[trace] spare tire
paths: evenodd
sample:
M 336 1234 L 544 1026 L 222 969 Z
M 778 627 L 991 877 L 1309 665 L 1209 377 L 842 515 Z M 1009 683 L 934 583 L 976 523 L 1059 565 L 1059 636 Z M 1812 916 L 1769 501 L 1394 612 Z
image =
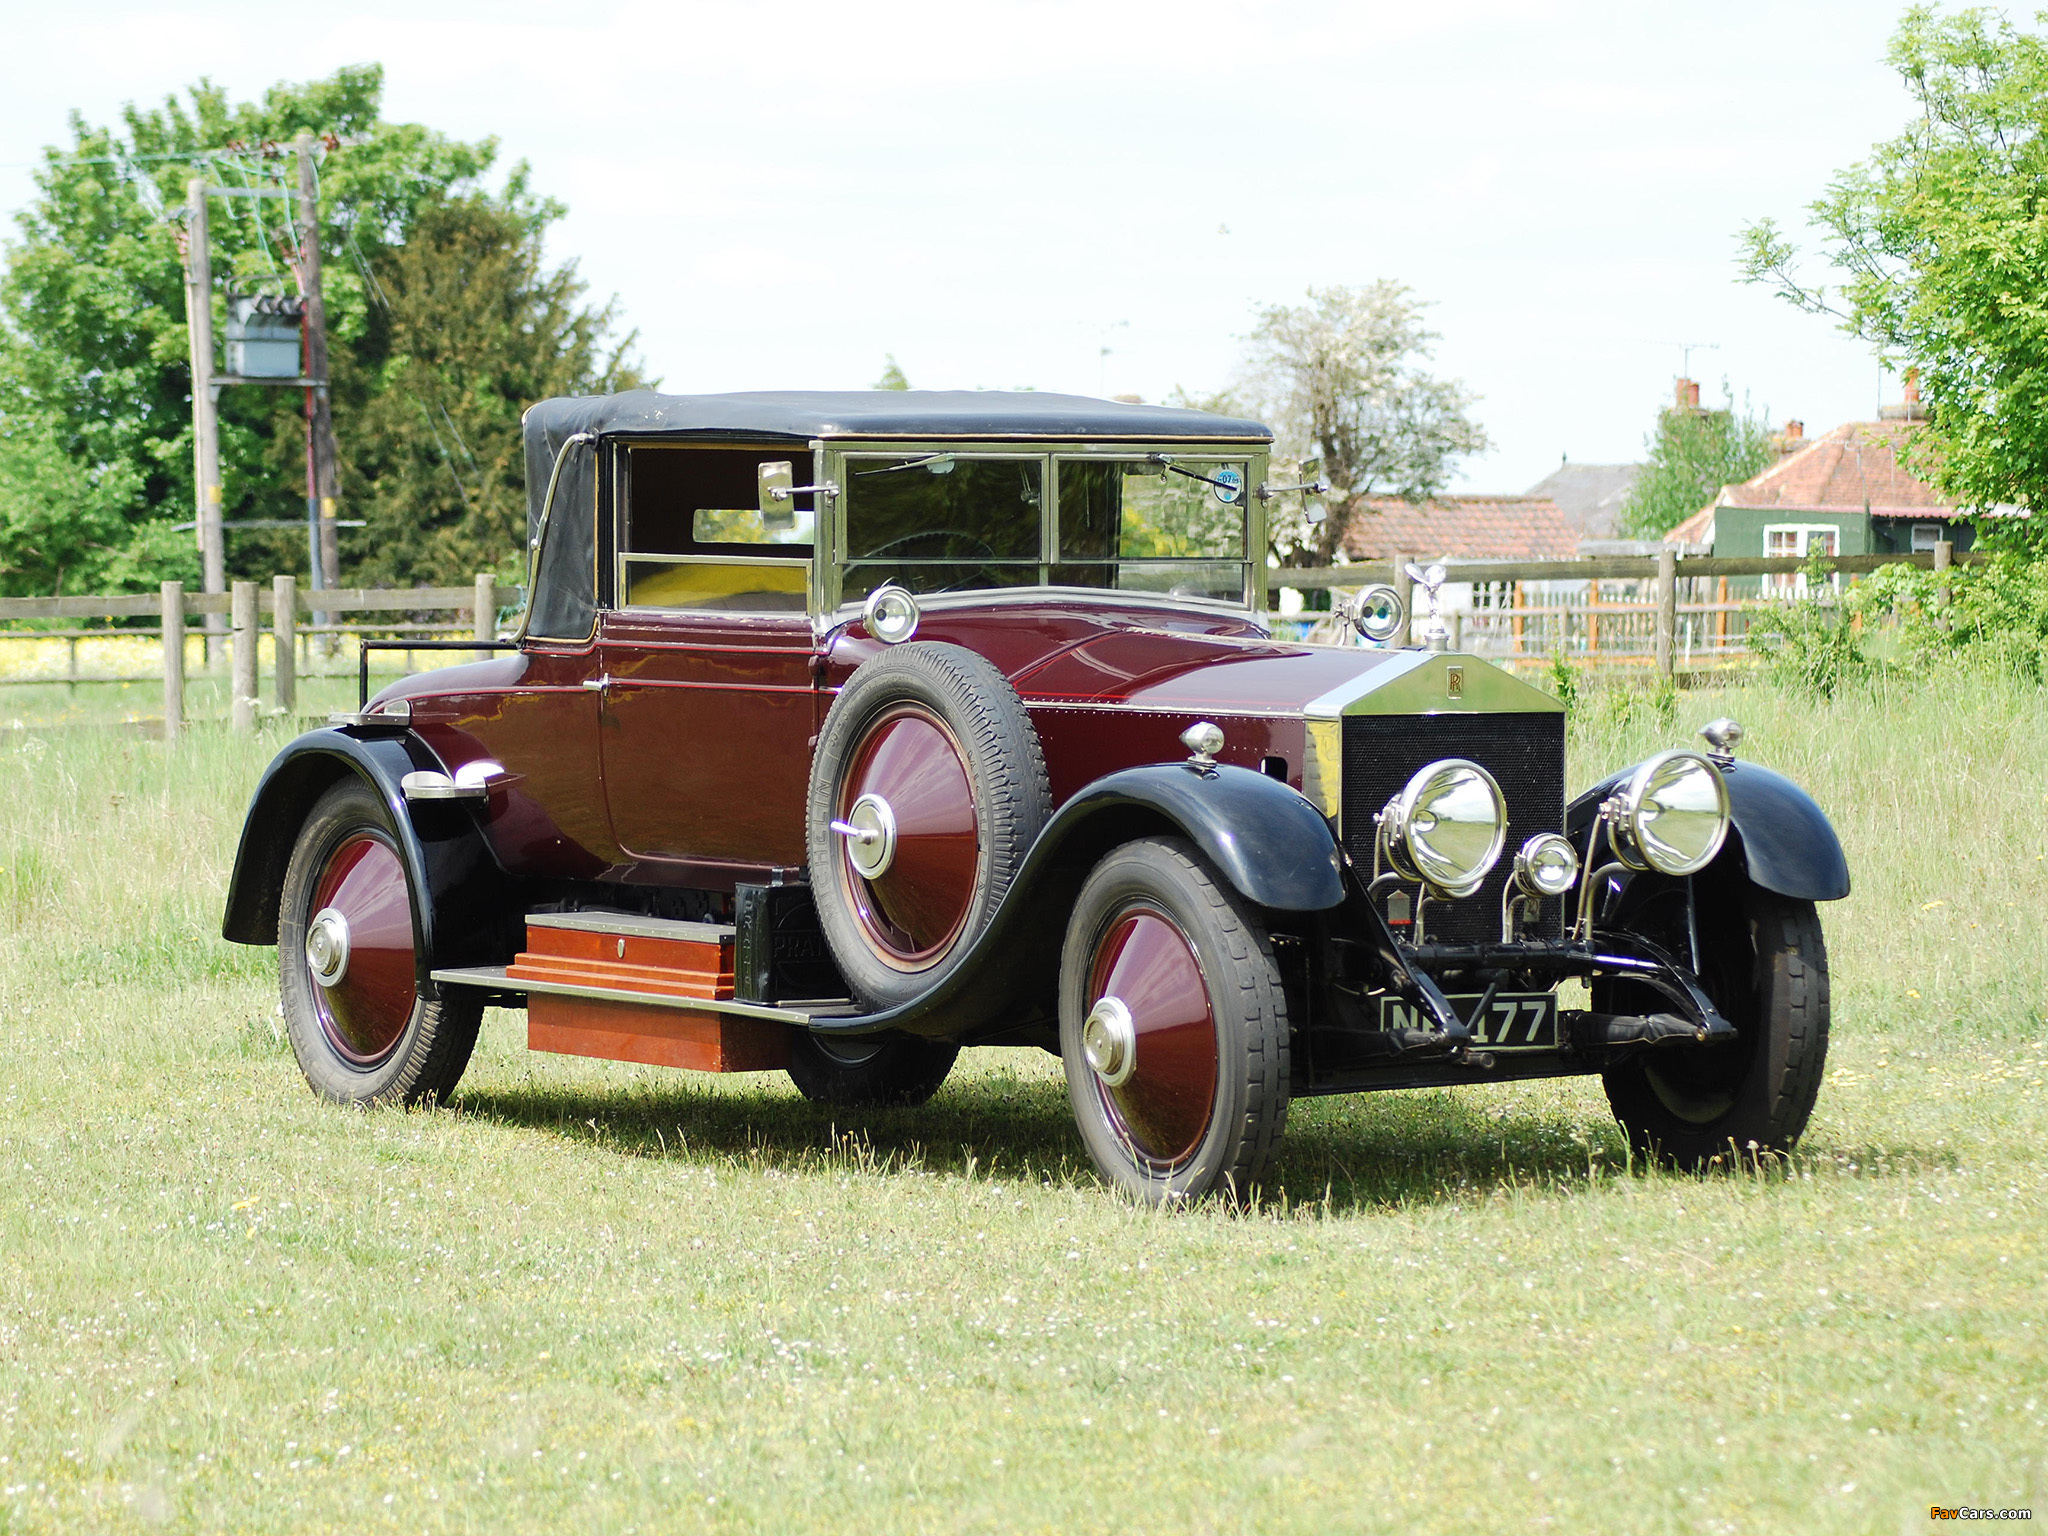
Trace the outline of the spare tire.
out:
M 956 645 L 920 641 L 901 645 L 860 665 L 827 713 L 812 765 L 807 812 L 808 852 L 815 904 L 826 939 L 857 1001 L 874 1010 L 913 1000 L 945 977 L 989 920 L 1050 813 L 1050 791 L 1040 743 L 1015 689 L 990 661 Z

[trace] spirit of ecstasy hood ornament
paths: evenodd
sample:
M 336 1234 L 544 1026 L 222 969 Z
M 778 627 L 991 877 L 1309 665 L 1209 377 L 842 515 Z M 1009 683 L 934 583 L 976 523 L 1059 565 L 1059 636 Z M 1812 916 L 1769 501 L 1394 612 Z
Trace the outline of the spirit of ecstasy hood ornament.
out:
M 1441 563 L 1424 568 L 1412 562 L 1406 565 L 1405 572 L 1411 582 L 1421 589 L 1427 602 L 1427 622 L 1423 631 L 1423 642 L 1429 650 L 1441 652 L 1447 649 L 1448 631 L 1439 613 L 1440 591 L 1448 573 Z

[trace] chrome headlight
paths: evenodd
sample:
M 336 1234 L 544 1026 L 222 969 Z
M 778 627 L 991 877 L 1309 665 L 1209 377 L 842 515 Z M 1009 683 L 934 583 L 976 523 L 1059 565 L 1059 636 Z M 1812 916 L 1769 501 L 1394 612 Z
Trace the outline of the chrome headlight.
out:
M 1631 868 L 1677 876 L 1693 874 L 1711 862 L 1724 844 L 1730 818 L 1728 791 L 1721 773 L 1706 759 L 1689 751 L 1668 751 L 1643 763 L 1609 802 L 1616 856 Z
M 1561 897 L 1570 891 L 1576 882 L 1579 866 L 1576 850 L 1567 839 L 1556 833 L 1540 833 L 1528 839 L 1516 853 L 1513 866 L 1515 886 L 1524 894 L 1536 899 Z
M 1493 777 L 1478 763 L 1452 758 L 1431 764 L 1416 773 L 1379 816 L 1379 837 L 1382 854 L 1397 873 L 1451 897 L 1467 897 L 1477 890 L 1499 857 L 1505 838 L 1506 813 L 1503 795 Z

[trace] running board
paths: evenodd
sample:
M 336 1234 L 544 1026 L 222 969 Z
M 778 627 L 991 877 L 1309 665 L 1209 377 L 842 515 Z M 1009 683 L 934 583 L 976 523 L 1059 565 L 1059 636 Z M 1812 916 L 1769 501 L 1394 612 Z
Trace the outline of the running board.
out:
M 757 1004 L 732 999 L 698 998 L 553 980 L 509 978 L 507 966 L 438 969 L 431 973 L 433 980 L 448 985 L 477 987 L 496 992 L 570 997 L 617 1002 L 681 1012 L 721 1014 L 741 1018 L 803 1026 L 814 1020 L 853 1017 L 859 1012 L 849 1000 L 830 1000 L 787 1006 Z
M 781 1070 L 788 1066 L 793 1031 L 823 1017 L 858 1013 L 851 1001 L 827 1000 L 812 1006 L 770 1006 L 734 998 L 734 928 L 729 925 L 663 919 L 625 912 L 530 913 L 526 946 L 509 966 L 437 969 L 430 974 L 437 983 L 526 996 L 529 1049 L 713 1072 Z

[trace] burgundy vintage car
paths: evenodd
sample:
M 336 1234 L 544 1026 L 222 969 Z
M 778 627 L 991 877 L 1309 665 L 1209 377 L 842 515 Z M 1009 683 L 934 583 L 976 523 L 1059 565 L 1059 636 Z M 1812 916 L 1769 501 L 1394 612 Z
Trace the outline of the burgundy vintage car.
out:
M 1377 588 L 1347 609 L 1358 644 L 1276 640 L 1263 617 L 1272 504 L 1319 488 L 1273 484 L 1267 428 L 1211 414 L 1032 393 L 898 393 L 563 398 L 526 415 L 530 581 L 517 629 L 489 658 L 405 678 L 283 749 L 254 795 L 226 907 L 227 938 L 278 947 L 284 1012 L 300 1065 L 320 1096 L 350 1104 L 446 1099 L 466 1067 L 485 1006 L 525 1007 L 533 1049 L 713 1071 L 786 1071 L 802 1094 L 838 1105 L 917 1104 L 940 1088 L 962 1045 L 1039 1047 L 1061 1056 L 1082 1141 L 1109 1182 L 1151 1202 L 1255 1186 L 1273 1162 L 1295 1096 L 1597 1073 L 1637 1147 L 1678 1163 L 1789 1148 L 1814 1105 L 1828 1034 L 1827 960 L 1815 904 L 1847 894 L 1847 863 L 1825 815 L 1788 779 L 1733 757 L 1734 723 L 1710 725 L 1706 751 L 1664 751 L 1565 804 L 1564 720 L 1558 701 L 1476 656 L 1452 653 L 1434 621 L 1414 646 L 1396 594 Z

